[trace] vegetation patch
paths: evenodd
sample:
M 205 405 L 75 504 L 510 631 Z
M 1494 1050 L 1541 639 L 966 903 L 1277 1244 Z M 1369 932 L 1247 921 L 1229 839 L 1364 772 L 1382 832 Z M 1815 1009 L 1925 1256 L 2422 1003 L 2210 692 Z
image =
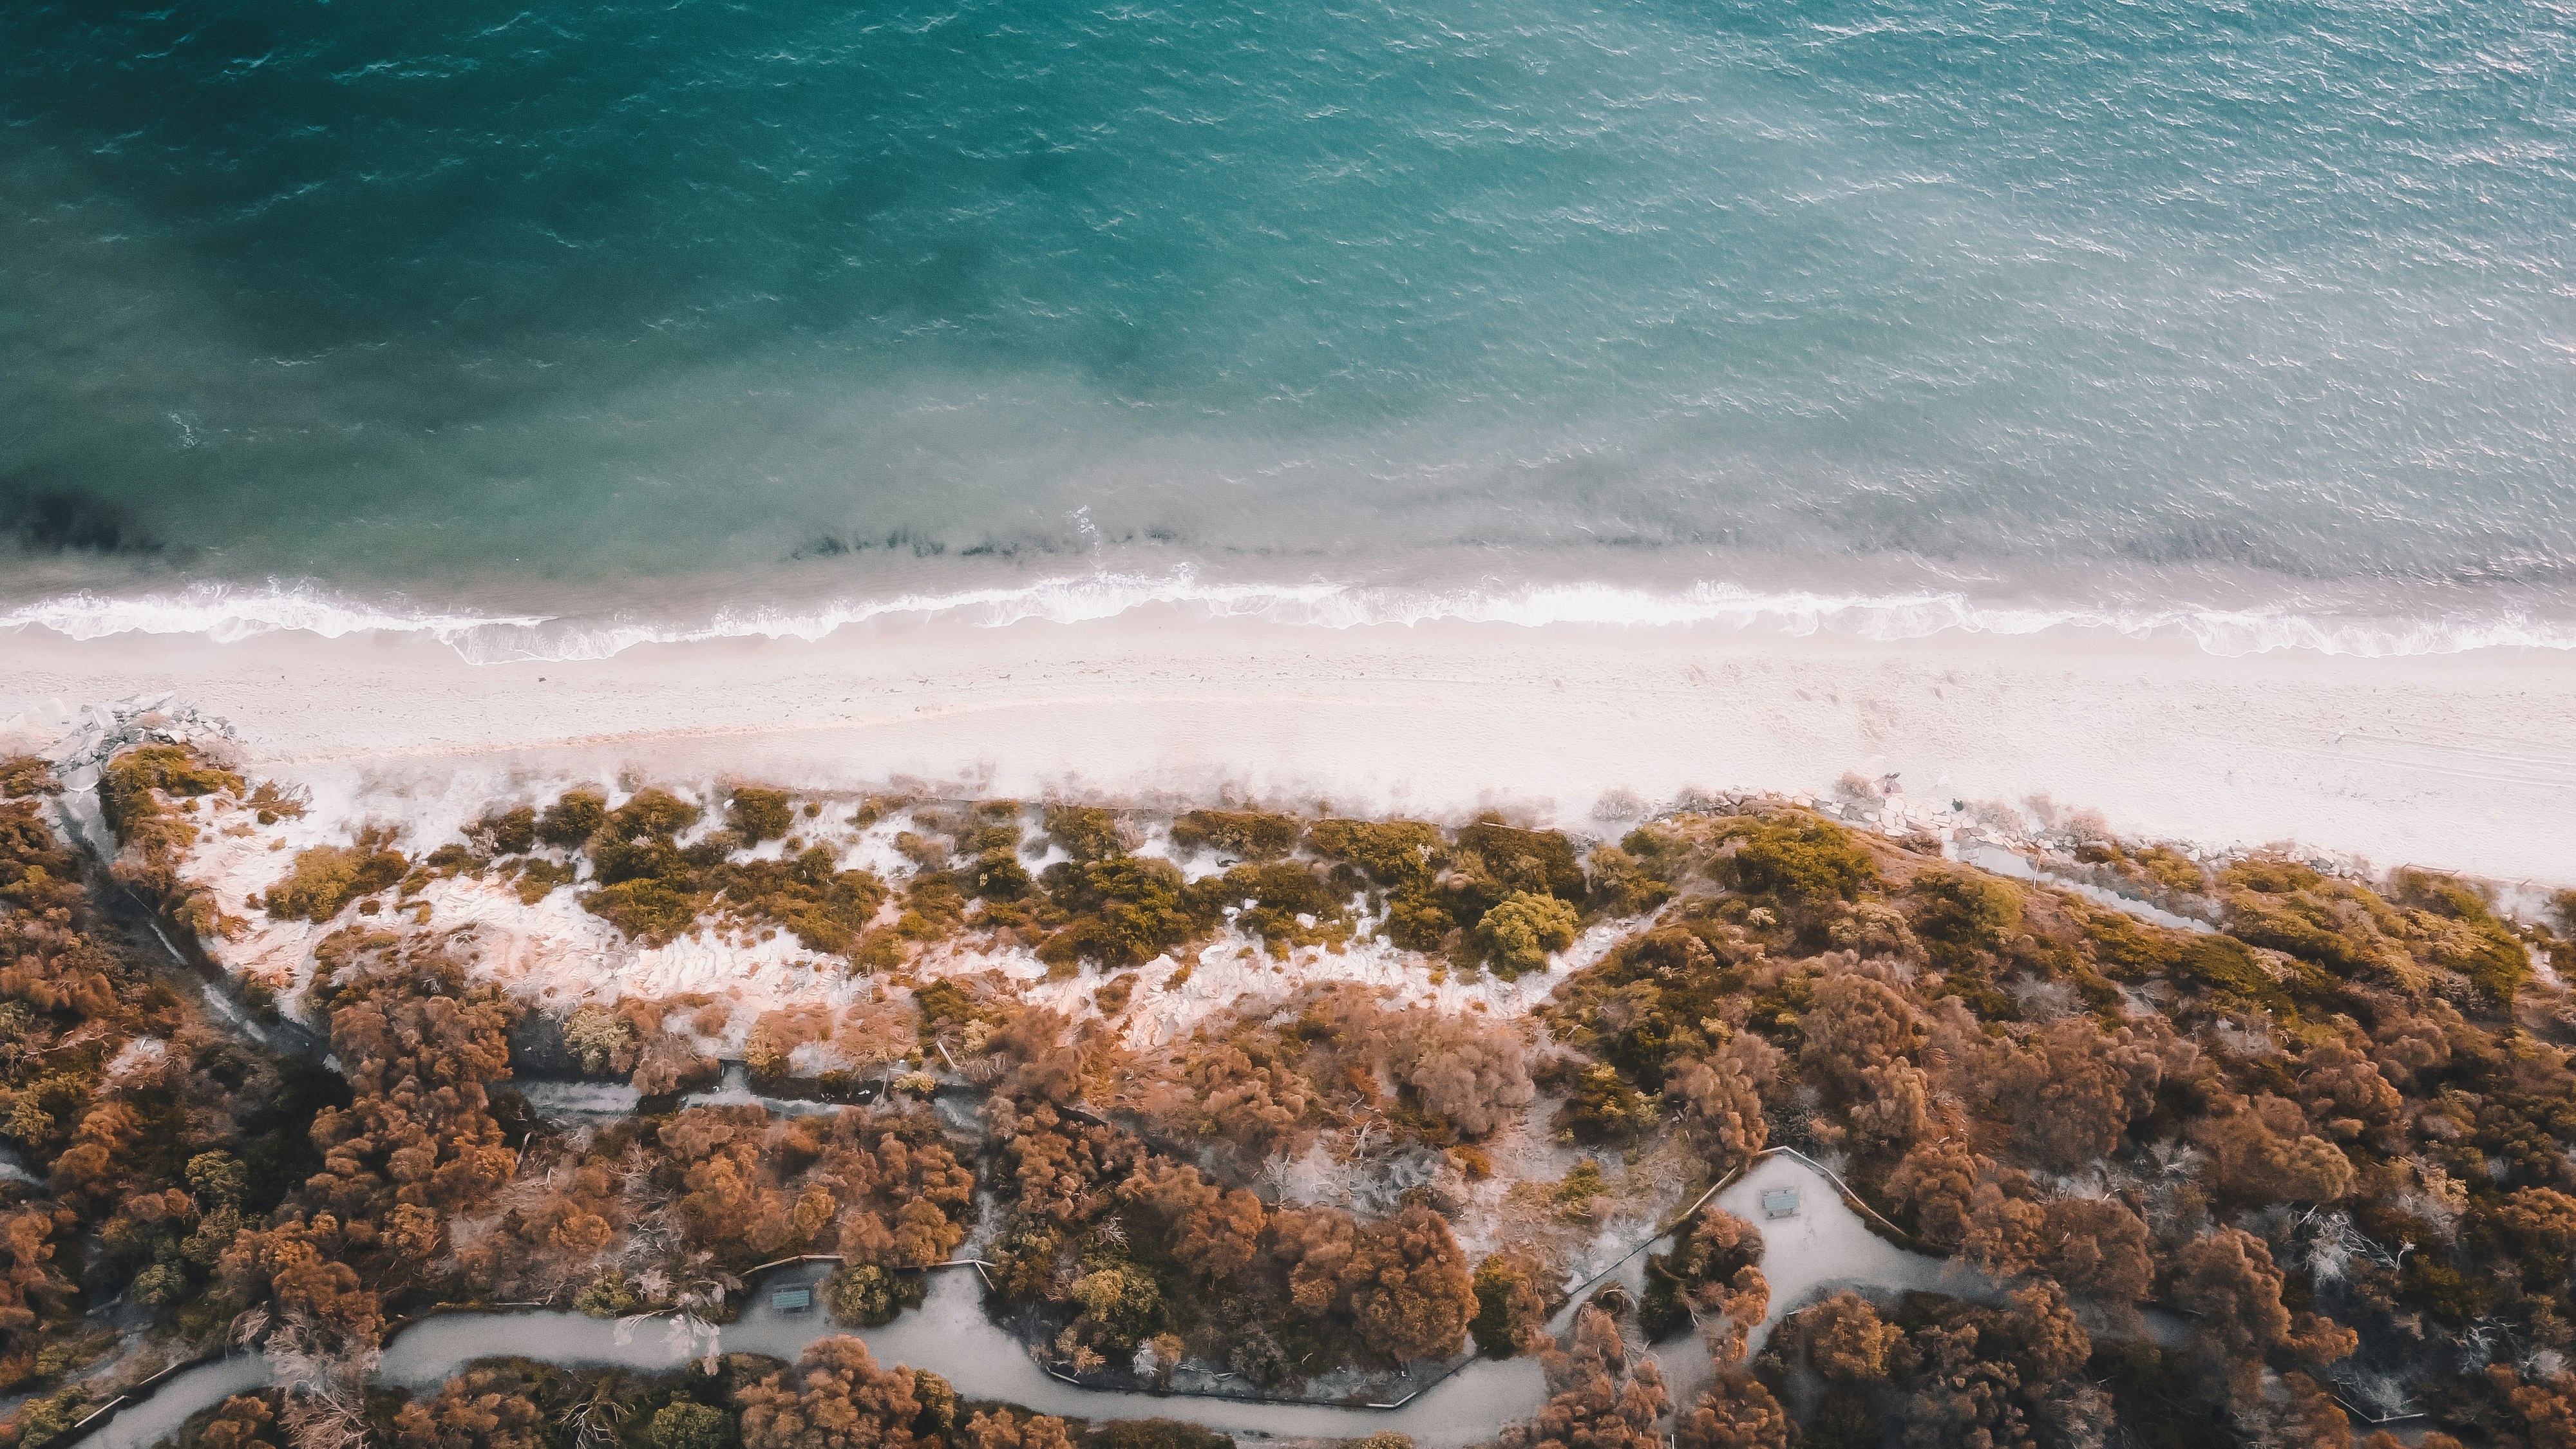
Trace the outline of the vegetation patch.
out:
M 322 922 L 330 920 L 359 898 L 399 884 L 410 869 L 409 859 L 393 849 L 390 830 L 362 829 L 350 846 L 315 846 L 296 853 L 291 871 L 264 894 L 264 908 L 271 917 Z

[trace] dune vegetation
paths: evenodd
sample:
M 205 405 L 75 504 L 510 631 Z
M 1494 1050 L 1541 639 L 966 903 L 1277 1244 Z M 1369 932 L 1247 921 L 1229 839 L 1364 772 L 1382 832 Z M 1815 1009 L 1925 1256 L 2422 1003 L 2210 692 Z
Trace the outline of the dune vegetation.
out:
M 1512 1446 L 2352 1444 L 2397 1416 L 2463 1443 L 2549 1446 L 2575 1421 L 2576 1012 L 2556 974 L 2573 920 L 2509 916 L 2479 883 L 2412 869 L 2373 879 L 2303 860 L 2088 842 L 2088 862 L 2204 905 L 2214 929 L 2182 930 L 1765 800 L 1662 813 L 1607 841 L 1506 821 L 1373 821 L 1236 807 L 1169 814 L 1075 802 L 826 800 L 768 786 L 581 788 L 492 805 L 442 839 L 356 826 L 340 841 L 265 851 L 296 800 L 172 745 L 119 758 L 99 789 L 122 852 L 103 870 L 53 834 L 40 762 L 0 772 L 0 1138 L 31 1179 L 0 1186 L 0 1381 L 26 1398 L 0 1436 L 30 1447 L 62 1434 L 116 1377 L 230 1338 L 265 1342 L 321 1368 L 200 1416 L 185 1444 L 527 1446 L 571 1432 L 652 1449 L 851 1442 L 987 1446 L 1157 1444 L 1201 1431 L 1077 1422 L 961 1402 L 949 1385 L 828 1337 L 793 1365 L 745 1358 L 659 1378 L 495 1361 L 419 1397 L 371 1384 L 363 1368 L 391 1322 L 445 1304 L 523 1304 L 725 1321 L 761 1265 L 809 1254 L 836 1260 L 820 1299 L 849 1328 L 885 1323 L 922 1301 L 926 1269 L 974 1246 L 991 1314 L 1059 1374 L 1098 1386 L 1340 1393 L 1477 1356 L 1539 1358 L 1549 1397 Z M 594 923 L 639 950 L 795 943 L 831 994 L 764 1005 L 703 991 L 549 1003 L 503 989 L 454 915 L 467 902 Z M 1957 1261 L 1965 1296 L 1857 1288 L 1775 1305 L 1762 1226 L 1692 1202 L 1774 1146 L 1830 1165 L 1901 1245 Z M 275 863 L 252 908 L 310 952 L 280 1011 L 313 1026 L 338 1069 L 228 1026 L 99 896 L 113 878 L 221 958 L 248 927 L 191 872 L 197 851 L 233 839 Z M 1660 1230 L 1637 1293 L 1607 1288 L 1558 1321 L 1569 1279 Z M 627 1082 L 635 1109 L 550 1118 L 532 1081 Z M 787 1102 L 692 1098 L 731 1064 Z

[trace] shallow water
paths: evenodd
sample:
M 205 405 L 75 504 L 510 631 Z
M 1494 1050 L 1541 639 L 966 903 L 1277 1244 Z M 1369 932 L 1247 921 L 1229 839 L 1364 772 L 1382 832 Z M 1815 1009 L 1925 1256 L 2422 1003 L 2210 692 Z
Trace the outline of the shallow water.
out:
M 478 657 L 565 657 L 688 632 L 812 632 L 891 608 L 1082 619 L 1159 597 L 1312 622 L 1444 617 L 1737 623 L 1892 635 L 2076 621 L 2183 632 L 2225 651 L 2291 644 L 2384 651 L 2576 640 L 2576 407 L 2568 25 L 2547 8 L 2370 0 L 2279 6 L 2092 0 L 2038 11 L 1947 0 L 1599 7 L 1566 0 L 1167 7 L 974 0 L 847 5 L 319 7 L 231 0 L 158 12 L 29 3 L 0 16 L 0 473 L 0 614 L 75 630 L 435 628 Z

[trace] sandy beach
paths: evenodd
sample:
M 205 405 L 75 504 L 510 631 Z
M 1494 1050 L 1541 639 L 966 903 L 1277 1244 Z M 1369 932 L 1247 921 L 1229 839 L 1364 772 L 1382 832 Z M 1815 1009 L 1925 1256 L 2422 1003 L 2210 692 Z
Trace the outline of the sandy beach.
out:
M 1338 809 L 1454 813 L 1492 804 L 1579 826 L 1607 791 L 1662 801 L 1685 789 L 1825 790 L 1845 771 L 1897 775 L 1914 800 L 2050 798 L 2102 811 L 2122 833 L 2236 847 L 2280 842 L 2516 880 L 2576 880 L 2576 660 L 2552 651 L 2494 650 L 2451 656 L 2351 660 L 2288 651 L 2228 660 L 2180 644 L 1950 634 L 1898 644 L 1699 630 L 1468 625 L 1319 629 L 1139 611 L 1110 622 L 982 628 L 953 621 L 846 628 L 819 642 L 745 641 L 640 647 L 601 662 L 474 665 L 419 637 L 275 633 L 237 643 L 145 634 L 79 642 L 33 628 L 0 638 L 0 714 L 38 726 L 58 708 L 164 690 L 232 722 L 261 766 L 354 787 L 409 776 L 577 764 L 866 787 L 904 776 L 1001 793 L 1213 797 L 1222 793 Z

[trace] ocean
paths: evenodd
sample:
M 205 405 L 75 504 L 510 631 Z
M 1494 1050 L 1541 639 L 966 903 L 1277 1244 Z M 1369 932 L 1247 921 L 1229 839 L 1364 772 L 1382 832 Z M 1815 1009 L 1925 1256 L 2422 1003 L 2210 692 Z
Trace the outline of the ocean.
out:
M 71 633 L 422 630 L 478 660 L 595 657 L 643 640 L 820 632 L 876 616 L 1101 619 L 1149 603 L 1323 625 L 1452 618 L 1842 631 L 1892 639 L 1950 629 L 2164 633 L 2225 653 L 2288 648 L 2379 654 L 2576 643 L 2576 19 L 2565 3 L 1989 3 L 1985 0 L 1343 3 L 361 4 L 219 0 L 158 10 L 22 2 L 0 16 L 0 617 Z

